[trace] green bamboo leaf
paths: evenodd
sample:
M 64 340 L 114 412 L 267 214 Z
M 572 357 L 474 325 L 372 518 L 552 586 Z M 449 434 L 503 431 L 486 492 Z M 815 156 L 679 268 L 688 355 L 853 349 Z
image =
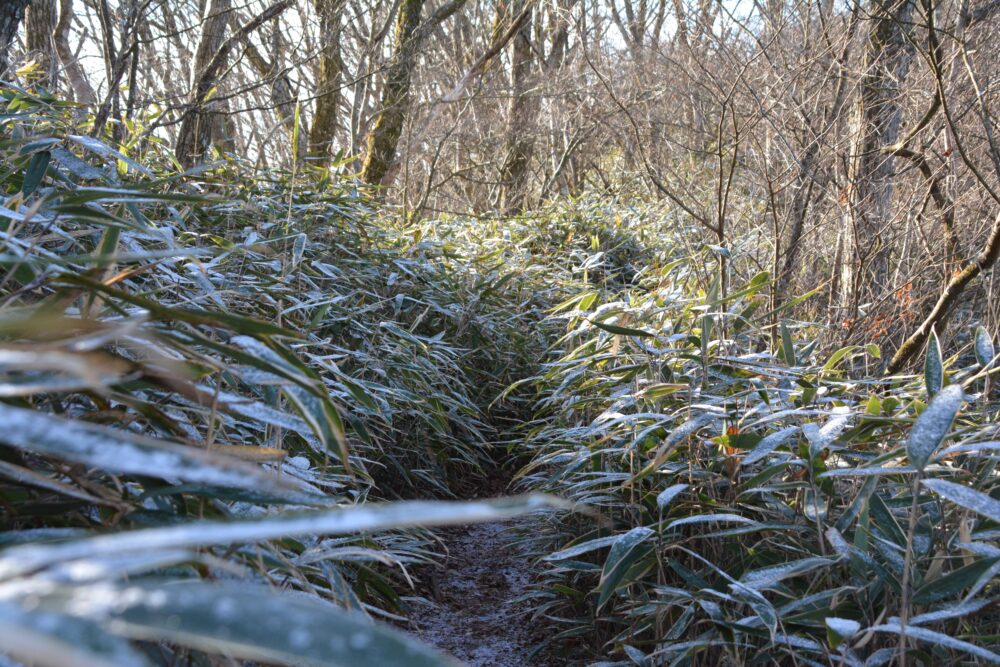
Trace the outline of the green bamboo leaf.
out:
M 620 535 L 611 535 L 582 542 L 545 556 L 542 560 L 550 562 L 572 558 L 602 548 L 608 547 L 615 543 L 620 537 Z
M 791 333 L 785 321 L 782 321 L 780 325 L 780 332 L 782 343 L 782 351 L 783 359 L 789 367 L 797 366 L 797 362 Z
M 602 330 L 615 334 L 636 337 L 652 337 L 656 334 L 641 330 L 602 322 L 595 320 L 590 320 L 591 324 Z
M 291 502 L 318 505 L 329 504 L 330 500 L 304 489 L 294 478 L 279 478 L 266 474 L 258 467 L 219 453 L 142 436 L 127 431 L 74 420 L 64 419 L 36 411 L 0 403 L 0 421 L 5 427 L 0 433 L 0 442 L 17 448 L 116 473 L 163 478 L 218 486 L 263 491 Z
M 828 639 L 832 648 L 835 648 L 844 641 L 849 639 L 858 633 L 861 628 L 861 624 L 855 620 L 836 617 L 828 617 L 824 619 L 827 630 Z
M 710 313 L 704 313 L 700 319 L 700 342 L 702 361 L 703 364 L 707 364 L 708 360 L 709 344 L 711 339 L 713 324 L 713 315 Z
M 688 489 L 690 485 L 681 483 L 682 484 L 675 484 L 665 489 L 657 495 L 656 501 L 658 509 L 662 512 L 679 494 Z
M 839 349 L 833 353 L 823 367 L 824 371 L 832 370 L 843 359 L 848 355 L 858 350 L 858 346 L 846 346 Z
M 800 430 L 800 426 L 790 426 L 766 436 L 744 457 L 740 464 L 742 466 L 754 463 L 764 458 L 795 433 Z
M 865 631 L 888 633 L 900 635 L 905 632 L 905 635 L 934 645 L 965 652 L 995 664 L 1000 664 L 1000 655 L 978 646 L 952 637 L 948 635 L 917 626 L 909 625 L 904 629 L 896 622 L 883 625 L 870 627 Z
M 129 639 L 154 642 L 165 641 L 207 652 L 241 659 L 271 663 L 322 665 L 332 667 L 352 667 L 365 664 L 393 667 L 442 667 L 461 663 L 404 633 L 372 621 L 360 613 L 346 611 L 319 599 L 292 593 L 280 593 L 264 587 L 239 583 L 209 584 L 198 581 L 173 582 L 146 582 L 123 585 L 102 584 L 57 590 L 51 597 L 41 596 L 38 603 L 62 606 L 64 610 L 103 626 L 109 632 Z
M 646 550 L 641 548 L 646 541 L 655 535 L 654 531 L 646 527 L 637 527 L 619 536 L 612 545 L 603 567 L 600 581 L 598 585 L 599 596 L 597 604 L 598 609 L 607 603 L 616 590 L 630 583 L 624 577 L 633 564 L 645 554 Z
M 410 501 L 390 503 L 372 503 L 323 511 L 278 513 L 256 518 L 228 521 L 198 521 L 178 525 L 121 532 L 50 544 L 29 544 L 0 551 L 0 579 L 9 578 L 66 561 L 112 558 L 126 554 L 152 552 L 158 550 L 220 546 L 294 537 L 371 532 L 396 528 L 429 527 L 503 520 L 546 508 L 570 508 L 569 504 L 548 496 L 534 495 L 475 501 Z
M 35 153 L 30 160 L 25 172 L 22 187 L 22 191 L 25 196 L 31 195 L 37 188 L 45 174 L 51 158 L 51 153 L 46 150 Z
M 966 486 L 939 479 L 922 480 L 922 485 L 949 501 L 979 514 L 995 522 L 1000 523 L 1000 502 L 988 495 Z
M 293 165 L 297 168 L 300 157 L 299 153 L 300 135 L 300 115 L 301 107 L 300 100 L 297 99 L 294 110 L 293 117 L 292 148 Z
M 983 558 L 953 571 L 948 574 L 926 584 L 916 591 L 913 598 L 915 604 L 925 605 L 955 597 L 975 584 L 981 576 L 999 562 L 1000 558 Z
M 911 464 L 919 470 L 923 470 L 934 452 L 940 445 L 946 436 L 964 400 L 964 393 L 960 385 L 953 384 L 940 391 L 920 415 L 912 426 L 906 445 L 907 455 Z
M 996 354 L 994 344 L 991 336 L 984 326 L 980 326 L 976 329 L 975 336 L 975 343 L 974 345 L 976 358 L 979 365 L 985 368 L 989 367 L 992 363 Z
M 928 396 L 932 398 L 941 390 L 944 382 L 944 376 L 942 352 L 936 332 L 932 329 L 927 345 L 924 368 L 925 384 Z
M 37 600 L 31 609 L 23 608 L 9 601 L 0 603 L 0 655 L 7 655 L 22 663 L 44 667 L 149 667 L 149 661 L 125 640 L 102 632 L 100 626 L 90 621 L 65 614 L 37 609 Z

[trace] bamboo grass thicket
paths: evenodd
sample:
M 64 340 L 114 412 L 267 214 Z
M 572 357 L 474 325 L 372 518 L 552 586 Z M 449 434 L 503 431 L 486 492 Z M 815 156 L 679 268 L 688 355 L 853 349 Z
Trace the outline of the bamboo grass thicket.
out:
M 697 223 L 664 225 L 669 211 L 586 197 L 514 217 L 408 221 L 325 169 L 261 174 L 230 155 L 190 172 L 178 172 L 167 148 L 152 140 L 117 143 L 81 133 L 69 104 L 10 86 L 3 93 L 0 315 L 0 517 L 0 652 L 30 665 L 211 664 L 214 655 L 252 663 L 422 665 L 454 663 L 401 630 L 424 567 L 443 558 L 434 527 L 530 514 L 530 531 L 520 536 L 537 576 L 528 598 L 531 614 L 553 627 L 550 643 L 574 647 L 580 662 L 610 660 L 642 665 L 959 663 L 1000 661 L 995 631 L 996 575 L 1000 571 L 996 407 L 988 390 L 995 363 L 994 332 L 978 329 L 966 349 L 952 350 L 934 335 L 922 375 L 883 377 L 867 373 L 882 352 L 876 345 L 829 348 L 823 327 L 792 319 L 791 307 L 770 311 L 773 278 L 756 265 L 748 238 L 725 250 L 704 243 Z M 504 466 L 517 468 L 511 499 L 462 501 Z

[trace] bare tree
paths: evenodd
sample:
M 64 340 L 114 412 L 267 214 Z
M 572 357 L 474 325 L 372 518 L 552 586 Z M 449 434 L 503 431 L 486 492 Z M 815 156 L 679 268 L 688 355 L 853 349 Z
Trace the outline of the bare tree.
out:
M 175 150 L 178 161 L 185 167 L 189 167 L 199 160 L 211 145 L 221 140 L 224 133 L 221 116 L 214 112 L 212 101 L 209 97 L 218 85 L 218 73 L 226 64 L 225 59 L 220 57 L 217 69 L 211 67 L 223 46 L 232 8 L 231 0 L 212 0 L 207 6 L 202 23 L 201 34 L 190 72 L 191 109 L 185 113 L 179 132 Z
M 886 288 L 889 278 L 889 259 L 893 220 L 894 156 L 883 152 L 883 148 L 894 144 L 899 138 L 902 116 L 900 98 L 914 52 L 909 37 L 914 7 L 914 0 L 873 0 L 869 9 L 871 24 L 861 66 L 862 70 L 858 93 L 851 120 L 852 140 L 847 173 L 848 190 L 845 223 L 847 229 L 841 281 L 841 305 L 849 316 L 855 315 L 862 298 L 879 293 Z
M 40 67 L 39 81 L 47 87 L 53 86 L 58 79 L 59 65 L 54 46 L 53 37 L 57 21 L 57 7 L 56 0 L 32 0 L 28 6 L 25 19 L 26 47 L 28 57 L 34 59 Z
M 89 106 L 95 104 L 96 96 L 92 86 L 82 66 L 70 45 L 70 33 L 74 17 L 73 0 L 60 0 L 59 7 L 59 17 L 53 33 L 53 43 L 75 99 L 79 103 Z
M 0 6 L 0 78 L 8 77 L 9 55 L 16 38 L 19 26 L 23 18 L 25 9 L 29 0 L 6 0 Z
M 425 0 L 403 0 L 397 19 L 392 61 L 388 67 L 377 119 L 366 140 L 367 152 L 360 174 L 362 180 L 370 184 L 382 184 L 395 160 L 396 149 L 402 130 L 408 105 L 410 84 L 418 53 L 418 42 L 415 35 Z
M 323 165 L 329 164 L 332 148 L 335 142 L 342 98 L 341 94 L 343 63 L 340 46 L 341 22 L 346 0 L 314 0 L 316 13 L 319 19 L 319 53 L 316 63 L 315 110 L 309 134 L 309 154 L 317 158 L 317 163 Z
M 529 89 L 534 60 L 534 49 L 532 43 L 532 12 L 528 11 L 527 16 L 514 37 L 511 52 L 511 71 L 510 75 L 511 95 L 507 120 L 506 155 L 501 171 L 500 207 L 507 213 L 520 211 L 525 204 L 529 168 L 533 149 L 531 125 L 537 106 L 534 102 Z M 529 8 L 530 0 L 520 0 L 511 5 L 512 15 L 517 15 Z

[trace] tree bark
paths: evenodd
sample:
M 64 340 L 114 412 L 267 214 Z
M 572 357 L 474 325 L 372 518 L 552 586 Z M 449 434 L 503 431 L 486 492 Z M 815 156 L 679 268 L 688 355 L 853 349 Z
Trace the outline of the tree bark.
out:
M 939 332 L 943 331 L 952 310 L 959 300 L 966 287 L 983 272 L 992 268 L 1000 255 L 1000 216 L 996 216 L 990 235 L 985 245 L 979 254 L 959 271 L 955 273 L 945 287 L 939 298 L 917 330 L 906 339 L 893 356 L 886 368 L 888 374 L 897 373 L 923 347 L 932 329 Z
M 190 74 L 191 108 L 185 115 L 179 130 L 176 147 L 176 157 L 183 167 L 188 168 L 199 162 L 212 145 L 222 137 L 223 129 L 214 104 L 206 98 L 218 84 L 217 74 L 226 63 L 221 61 L 217 71 L 210 71 L 210 65 L 223 46 L 231 8 L 231 0 L 211 0 L 203 20 L 201 34 Z
M 537 106 L 529 96 L 528 91 L 534 60 L 533 48 L 531 43 L 532 29 L 531 11 L 513 39 L 511 59 L 511 84 L 512 96 L 510 101 L 507 122 L 505 160 L 501 170 L 501 209 L 508 215 L 524 210 L 527 193 L 527 180 L 534 146 L 529 129 L 534 118 Z M 514 15 L 526 10 L 527 0 L 521 0 L 512 9 Z
M 315 163 L 322 166 L 329 165 L 338 127 L 337 120 L 342 99 L 341 84 L 343 65 L 340 49 L 340 33 L 341 15 L 347 0 L 315 0 L 315 9 L 319 18 L 320 30 L 320 51 L 316 71 L 315 112 L 309 135 L 308 153 L 315 158 Z
M 872 20 L 862 64 L 858 98 L 852 117 L 852 137 L 848 176 L 847 223 L 851 232 L 846 237 L 840 302 L 846 316 L 853 317 L 863 299 L 882 292 L 889 280 L 889 253 L 894 171 L 894 156 L 884 154 L 882 148 L 896 144 L 900 134 L 901 114 L 900 95 L 914 50 L 908 39 L 914 6 L 913 0 L 873 0 L 870 9 Z
M 9 56 L 11 48 L 15 40 L 20 23 L 23 18 L 25 8 L 30 0 L 6 0 L 0 4 L 0 79 L 8 79 Z
M 96 95 L 81 64 L 76 58 L 70 44 L 69 38 L 74 14 L 72 6 L 72 0 L 60 0 L 59 17 L 53 35 L 54 47 L 57 53 L 63 69 L 72 89 L 76 102 L 89 106 L 95 105 Z
M 59 69 L 59 65 L 54 48 L 53 39 L 56 25 L 57 11 L 56 0 L 32 0 L 27 8 L 25 19 L 25 31 L 27 55 L 39 63 L 41 70 L 41 75 L 38 80 L 44 87 L 50 88 L 57 84 Z
M 390 169 L 395 161 L 396 150 L 406 116 L 412 74 L 416 64 L 419 41 L 415 35 L 425 0 L 404 0 L 400 6 L 394 42 L 394 57 L 388 68 L 377 119 L 367 138 L 367 154 L 360 173 L 361 180 L 372 185 L 382 184 L 390 174 Z

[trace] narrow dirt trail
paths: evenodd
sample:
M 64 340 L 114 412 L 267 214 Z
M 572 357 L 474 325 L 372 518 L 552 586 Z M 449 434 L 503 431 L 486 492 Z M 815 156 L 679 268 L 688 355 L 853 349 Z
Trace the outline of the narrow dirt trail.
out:
M 416 635 L 474 667 L 555 667 L 562 663 L 548 655 L 530 656 L 531 649 L 545 638 L 545 628 L 528 621 L 524 614 L 528 606 L 513 601 L 528 592 L 532 573 L 530 562 L 511 543 L 510 530 L 517 522 L 495 522 L 453 529 L 444 535 L 449 554 L 443 569 L 436 573 L 431 595 L 433 605 L 420 605 L 411 616 Z

